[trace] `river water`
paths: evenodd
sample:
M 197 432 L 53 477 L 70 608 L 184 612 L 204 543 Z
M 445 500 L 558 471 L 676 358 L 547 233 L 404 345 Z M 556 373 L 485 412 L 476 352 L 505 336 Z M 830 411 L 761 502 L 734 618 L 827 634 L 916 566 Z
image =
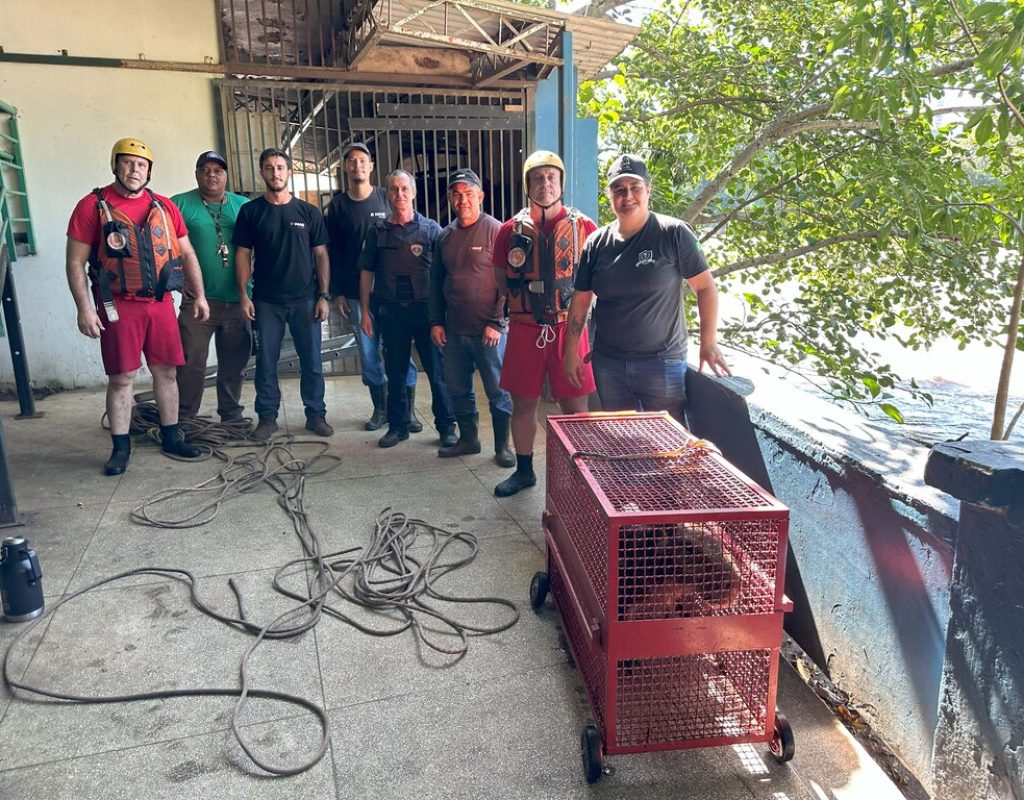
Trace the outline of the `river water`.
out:
M 989 439 L 994 405 L 994 395 L 964 384 L 939 378 L 917 381 L 919 388 L 932 396 L 933 404 L 904 396 L 895 402 L 905 419 L 905 424 L 900 425 L 876 408 L 868 411 L 869 419 L 888 430 L 906 435 L 928 444 L 961 438 Z M 1008 403 L 1004 425 L 1009 423 L 1024 398 L 1012 395 Z M 1024 416 L 1013 429 L 1009 441 L 1024 442 Z

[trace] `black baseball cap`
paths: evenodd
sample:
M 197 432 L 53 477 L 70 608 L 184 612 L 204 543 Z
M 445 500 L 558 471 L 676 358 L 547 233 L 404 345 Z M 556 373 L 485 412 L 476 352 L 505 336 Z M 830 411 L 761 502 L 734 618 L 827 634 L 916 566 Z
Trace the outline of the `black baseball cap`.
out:
M 640 156 L 633 154 L 622 154 L 614 159 L 609 167 L 607 174 L 607 183 L 610 187 L 614 182 L 622 178 L 634 178 L 649 183 L 651 179 L 646 163 Z
M 456 183 L 464 183 L 482 188 L 482 183 L 478 175 L 472 170 L 468 168 L 459 168 L 452 172 L 449 176 L 447 187 L 450 190 Z
M 354 150 L 358 150 L 364 153 L 372 159 L 372 155 L 367 145 L 360 142 L 353 142 L 346 147 L 343 152 L 343 160 L 347 158 L 350 153 Z
M 224 157 L 215 151 L 209 150 L 202 153 L 198 158 L 196 162 L 196 169 L 199 169 L 203 165 L 211 161 L 219 164 L 226 170 L 228 169 L 228 165 Z

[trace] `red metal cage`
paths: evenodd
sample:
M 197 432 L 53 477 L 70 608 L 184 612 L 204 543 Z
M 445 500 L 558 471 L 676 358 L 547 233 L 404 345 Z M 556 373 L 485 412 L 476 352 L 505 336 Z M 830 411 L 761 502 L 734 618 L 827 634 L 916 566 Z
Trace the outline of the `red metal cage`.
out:
M 783 591 L 789 512 L 780 502 L 728 463 L 713 447 L 695 438 L 665 413 L 615 413 L 548 417 L 547 431 L 547 494 L 544 521 L 548 553 L 548 575 L 541 574 L 540 603 L 550 585 L 573 656 L 582 675 L 600 737 L 584 729 L 583 758 L 589 781 L 600 777 L 603 755 L 751 742 L 770 742 L 779 761 L 792 757 L 792 733 L 775 707 L 783 614 L 792 608 Z M 536 579 L 530 598 L 538 606 Z

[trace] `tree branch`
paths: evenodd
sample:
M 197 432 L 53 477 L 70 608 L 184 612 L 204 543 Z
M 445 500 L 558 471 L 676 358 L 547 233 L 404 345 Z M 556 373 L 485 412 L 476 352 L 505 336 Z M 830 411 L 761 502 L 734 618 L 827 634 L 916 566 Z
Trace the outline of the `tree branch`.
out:
M 662 111 L 631 115 L 621 115 L 620 120 L 627 121 L 645 122 L 655 119 L 677 115 L 698 107 L 707 106 L 719 106 L 726 107 L 740 103 L 759 103 L 773 107 L 777 105 L 777 100 L 766 96 L 749 95 L 743 96 L 725 96 L 720 96 L 682 102 Z
M 828 113 L 831 106 L 827 103 L 819 103 L 771 122 L 750 142 L 706 185 L 682 215 L 683 220 L 692 224 L 696 218 L 710 203 L 728 181 L 749 164 L 758 153 L 777 142 L 811 130 L 867 130 L 879 127 L 878 123 L 860 122 L 845 120 L 825 121 L 814 127 L 802 128 L 798 125 Z M 969 68 L 974 63 L 974 59 L 963 59 L 957 62 L 937 66 L 928 71 L 931 76 L 944 75 Z
M 612 11 L 626 4 L 623 0 L 592 0 L 572 13 L 576 15 L 588 17 L 602 17 L 606 16 Z
M 853 241 L 875 239 L 879 238 L 883 232 L 879 230 L 872 230 L 847 233 L 828 238 L 803 246 L 767 255 L 741 260 L 717 269 L 713 271 L 713 277 L 718 278 L 723 277 L 732 273 L 755 267 L 778 263 L 816 251 L 836 244 Z

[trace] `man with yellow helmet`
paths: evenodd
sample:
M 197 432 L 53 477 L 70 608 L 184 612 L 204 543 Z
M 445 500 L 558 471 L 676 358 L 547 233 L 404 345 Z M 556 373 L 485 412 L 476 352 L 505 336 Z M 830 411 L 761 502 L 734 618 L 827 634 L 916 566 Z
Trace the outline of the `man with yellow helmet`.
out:
M 141 366 L 143 353 L 153 378 L 154 395 L 160 416 L 163 451 L 169 455 L 194 459 L 201 451 L 185 441 L 178 424 L 178 394 L 175 368 L 185 362 L 170 291 L 186 289 L 193 298 L 194 315 L 203 321 L 209 314 L 199 266 L 180 212 L 171 200 L 148 190 L 154 158 L 149 146 L 135 137 L 117 140 L 111 151 L 113 182 L 88 194 L 76 206 L 67 229 L 66 274 L 78 311 L 78 327 L 83 335 L 99 339 L 104 368 L 108 378 L 106 408 L 114 448 L 103 470 L 108 476 L 124 473 L 131 452 L 129 432 L 134 377 Z M 91 293 L 86 277 L 87 268 L 92 282 Z
M 510 496 L 537 483 L 532 461 L 537 426 L 536 415 L 545 376 L 549 379 L 552 394 L 564 414 L 587 411 L 587 398 L 595 388 L 591 372 L 576 386 L 565 378 L 563 346 L 569 302 L 573 292 L 574 275 L 586 237 L 596 229 L 596 224 L 577 209 L 562 205 L 566 172 L 560 156 L 548 150 L 537 150 L 524 161 L 523 173 L 528 206 L 502 225 L 494 241 L 493 258 L 499 289 L 508 291 L 510 324 L 500 386 L 512 395 L 513 407 L 511 429 L 517 460 L 515 473 L 495 487 L 497 497 Z M 580 358 L 590 351 L 585 335 L 577 342 Z

